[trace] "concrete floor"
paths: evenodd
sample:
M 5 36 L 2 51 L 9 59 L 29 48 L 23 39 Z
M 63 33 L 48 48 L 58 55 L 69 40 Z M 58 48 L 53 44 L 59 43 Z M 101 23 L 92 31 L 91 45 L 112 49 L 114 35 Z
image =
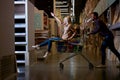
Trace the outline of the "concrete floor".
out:
M 62 53 L 60 54 L 49 55 L 47 59 L 44 61 L 39 60 L 38 63 L 33 65 L 29 67 L 26 67 L 26 69 L 25 73 L 19 74 L 19 77 L 17 77 L 17 80 L 120 80 L 120 69 L 118 68 L 116 68 L 117 63 L 115 62 L 107 61 L 107 68 L 103 69 L 93 68 L 94 69 L 89 69 L 89 65 L 87 61 L 80 55 L 78 55 L 64 62 L 63 61 L 64 67 L 64 68 L 62 71 L 59 66 L 59 62 L 65 58 L 75 53 Z M 94 65 L 98 65 L 100 62 L 100 57 L 90 57 L 90 56 L 85 54 L 85 56 L 87 56 Z

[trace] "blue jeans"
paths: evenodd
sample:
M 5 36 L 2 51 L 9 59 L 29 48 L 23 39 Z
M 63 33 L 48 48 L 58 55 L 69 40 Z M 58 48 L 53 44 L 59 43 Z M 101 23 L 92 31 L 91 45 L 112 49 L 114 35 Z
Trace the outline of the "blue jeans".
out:
M 63 40 L 61 38 L 57 37 L 52 37 L 54 38 L 50 38 L 39 44 L 40 47 L 48 45 L 48 52 L 50 52 L 52 46 L 52 42 L 55 40 Z
M 112 39 L 114 39 L 113 35 L 108 35 L 106 36 L 105 37 L 105 38 L 102 43 L 101 47 L 102 55 L 102 64 L 105 65 L 106 55 L 106 50 L 107 46 L 118 58 L 120 62 L 120 54 L 115 48 L 114 44 L 114 40 Z

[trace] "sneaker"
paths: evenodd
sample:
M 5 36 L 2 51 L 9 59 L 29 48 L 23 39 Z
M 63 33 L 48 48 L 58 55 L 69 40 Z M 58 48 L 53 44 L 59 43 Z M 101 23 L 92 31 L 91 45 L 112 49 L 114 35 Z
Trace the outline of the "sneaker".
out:
M 99 64 L 101 65 L 96 66 L 96 68 L 106 68 L 106 65 L 105 65 Z
M 47 57 L 49 52 L 46 52 L 43 57 L 44 58 L 46 58 Z
M 39 49 L 40 49 L 39 45 L 36 45 L 32 46 L 32 48 Z
M 120 64 L 119 64 L 115 67 L 120 68 Z

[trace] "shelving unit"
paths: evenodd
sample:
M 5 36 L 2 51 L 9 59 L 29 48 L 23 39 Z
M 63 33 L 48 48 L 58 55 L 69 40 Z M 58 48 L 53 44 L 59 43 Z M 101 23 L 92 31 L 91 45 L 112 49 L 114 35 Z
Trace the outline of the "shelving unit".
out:
M 49 25 L 48 19 L 48 15 L 44 10 L 40 10 L 35 7 L 34 9 L 35 13 L 35 44 L 38 44 L 42 42 L 48 38 L 49 36 L 49 27 L 48 23 Z
M 48 38 L 49 36 L 49 31 L 47 30 L 38 30 L 40 31 L 36 31 L 35 34 L 35 44 L 38 44 L 42 42 Z
M 17 66 L 18 68 L 17 67 L 18 73 L 23 73 L 24 72 L 24 68 L 26 64 L 26 57 L 25 57 L 28 51 L 27 50 L 28 44 L 27 39 L 28 35 L 27 34 L 27 30 L 28 26 L 27 25 L 27 20 L 25 19 L 27 19 L 26 15 L 27 11 L 26 9 L 27 5 L 26 7 L 27 3 L 27 0 L 15 0 L 14 3 L 15 9 L 15 13 L 14 17 L 15 21 L 15 26 L 14 24 L 15 28 L 15 50 Z

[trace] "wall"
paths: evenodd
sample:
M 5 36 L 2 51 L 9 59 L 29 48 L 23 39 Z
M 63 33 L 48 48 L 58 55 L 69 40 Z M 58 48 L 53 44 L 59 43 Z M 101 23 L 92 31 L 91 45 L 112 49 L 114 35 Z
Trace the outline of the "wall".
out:
M 16 72 L 17 73 L 15 57 L 14 50 L 15 52 L 15 48 L 14 41 L 15 43 L 14 36 L 15 38 L 14 33 L 14 0 L 6 0 L 8 1 L 4 0 L 1 0 L 0 3 L 0 80 L 9 80 L 7 79 L 12 80 L 14 79 L 10 79 L 13 74 L 14 76 Z M 15 77 L 14 78 L 15 80 Z
M 4 0 L 1 0 L 0 3 L 0 38 L 1 36 L 0 41 L 0 57 L 7 55 L 14 54 L 14 49 L 15 51 L 14 44 L 14 0 L 6 0 L 8 1 Z
M 34 21 L 34 6 L 29 0 L 28 5 L 28 50 L 31 50 L 33 48 L 31 46 L 35 44 L 35 34 Z

